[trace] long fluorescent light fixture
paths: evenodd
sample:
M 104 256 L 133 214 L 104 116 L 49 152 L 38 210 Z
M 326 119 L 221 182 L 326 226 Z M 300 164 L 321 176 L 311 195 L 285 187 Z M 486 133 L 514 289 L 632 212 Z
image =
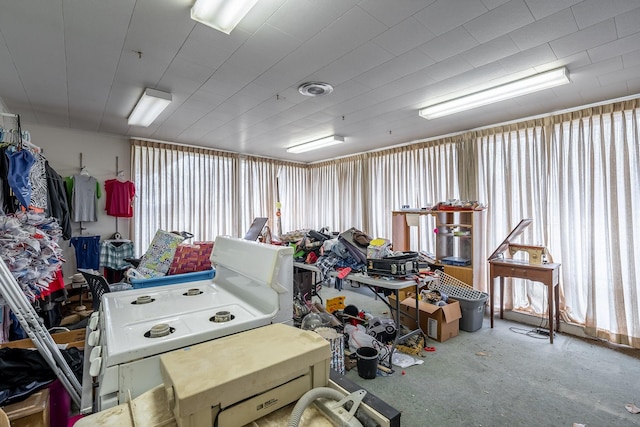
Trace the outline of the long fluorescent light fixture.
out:
M 287 148 L 286 152 L 293 153 L 301 153 L 318 149 L 333 145 L 340 144 L 344 142 L 344 137 L 336 135 L 331 136 L 301 144 Z
M 128 118 L 128 124 L 132 126 L 137 126 L 148 127 L 164 110 L 168 106 L 172 100 L 172 95 L 169 93 L 157 90 L 146 88 L 144 92 Z
M 530 93 L 570 83 L 569 74 L 566 67 L 562 67 L 501 85 L 467 95 L 427 107 L 419 110 L 419 115 L 426 119 L 431 119 L 448 115 L 527 94 Z
M 258 0 L 197 0 L 191 9 L 191 19 L 211 27 L 224 33 L 229 35 L 236 26 L 256 4 Z

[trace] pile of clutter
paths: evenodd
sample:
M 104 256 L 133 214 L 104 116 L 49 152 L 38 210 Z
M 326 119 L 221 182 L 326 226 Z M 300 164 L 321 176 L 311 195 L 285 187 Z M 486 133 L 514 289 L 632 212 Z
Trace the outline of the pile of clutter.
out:
M 44 292 L 48 290 L 49 284 L 56 279 L 56 275 L 65 261 L 62 256 L 62 250 L 58 243 L 62 231 L 56 219 L 39 214 L 27 212 L 22 212 L 0 217 L 0 239 L 3 243 L 0 247 L 0 256 L 7 266 L 24 293 L 30 301 L 35 301 Z
M 352 368 L 356 363 L 355 355 L 359 348 L 371 348 L 376 349 L 379 361 L 389 357 L 390 343 L 395 339 L 396 331 L 395 322 L 391 319 L 375 318 L 354 306 L 349 305 L 330 314 L 320 303 L 309 303 L 305 311 L 298 305 L 294 311 L 300 320 L 300 328 L 317 332 L 332 343 L 332 353 L 331 368 L 342 374 L 347 370 Z

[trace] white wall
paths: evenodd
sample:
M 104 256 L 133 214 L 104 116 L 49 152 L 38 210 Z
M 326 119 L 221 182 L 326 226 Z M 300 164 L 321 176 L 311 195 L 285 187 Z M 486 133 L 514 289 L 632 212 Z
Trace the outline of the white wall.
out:
M 72 222 L 72 235 L 100 235 L 103 239 L 112 237 L 116 230 L 116 219 L 119 233 L 125 238 L 130 238 L 129 229 L 131 219 L 123 218 L 117 218 L 106 215 L 105 204 L 104 180 L 116 178 L 116 157 L 118 157 L 118 169 L 123 171 L 126 179 L 130 179 L 130 143 L 128 138 L 124 137 L 100 134 L 92 132 L 45 126 L 24 122 L 22 128 L 30 132 L 32 143 L 42 148 L 43 152 L 51 167 L 64 177 L 80 173 L 80 156 L 82 152 L 82 162 L 86 167 L 89 174 L 98 180 L 102 191 L 102 196 L 98 201 L 98 222 L 82 222 L 83 231 L 81 232 L 79 223 Z M 60 244 L 64 250 L 64 256 L 67 261 L 63 267 L 63 273 L 66 280 L 76 271 L 74 247 L 69 247 L 69 241 L 61 241 Z

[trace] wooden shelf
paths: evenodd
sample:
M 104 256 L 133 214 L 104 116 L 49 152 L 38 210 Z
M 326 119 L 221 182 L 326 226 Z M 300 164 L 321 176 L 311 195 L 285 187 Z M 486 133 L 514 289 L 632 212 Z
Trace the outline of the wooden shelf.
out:
M 428 211 L 392 211 L 392 242 L 395 251 L 409 251 L 411 247 L 411 236 L 410 227 L 407 222 L 407 215 L 430 215 L 434 217 L 437 233 L 434 237 L 436 265 L 443 267 L 444 272 L 472 286 L 476 289 L 484 289 L 484 279 L 483 274 L 486 257 L 484 246 L 485 218 L 485 211 L 465 210 L 448 210 Z M 447 257 L 457 257 L 471 260 L 470 266 L 458 266 L 441 263 L 441 260 Z M 462 229 L 466 234 L 455 234 Z

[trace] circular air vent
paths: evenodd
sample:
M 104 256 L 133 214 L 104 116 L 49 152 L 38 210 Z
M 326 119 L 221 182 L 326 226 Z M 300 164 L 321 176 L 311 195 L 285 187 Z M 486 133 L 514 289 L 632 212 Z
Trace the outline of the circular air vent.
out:
M 330 84 L 321 82 L 308 82 L 300 85 L 298 90 L 302 95 L 309 96 L 320 96 L 329 94 L 333 91 L 333 87 Z

